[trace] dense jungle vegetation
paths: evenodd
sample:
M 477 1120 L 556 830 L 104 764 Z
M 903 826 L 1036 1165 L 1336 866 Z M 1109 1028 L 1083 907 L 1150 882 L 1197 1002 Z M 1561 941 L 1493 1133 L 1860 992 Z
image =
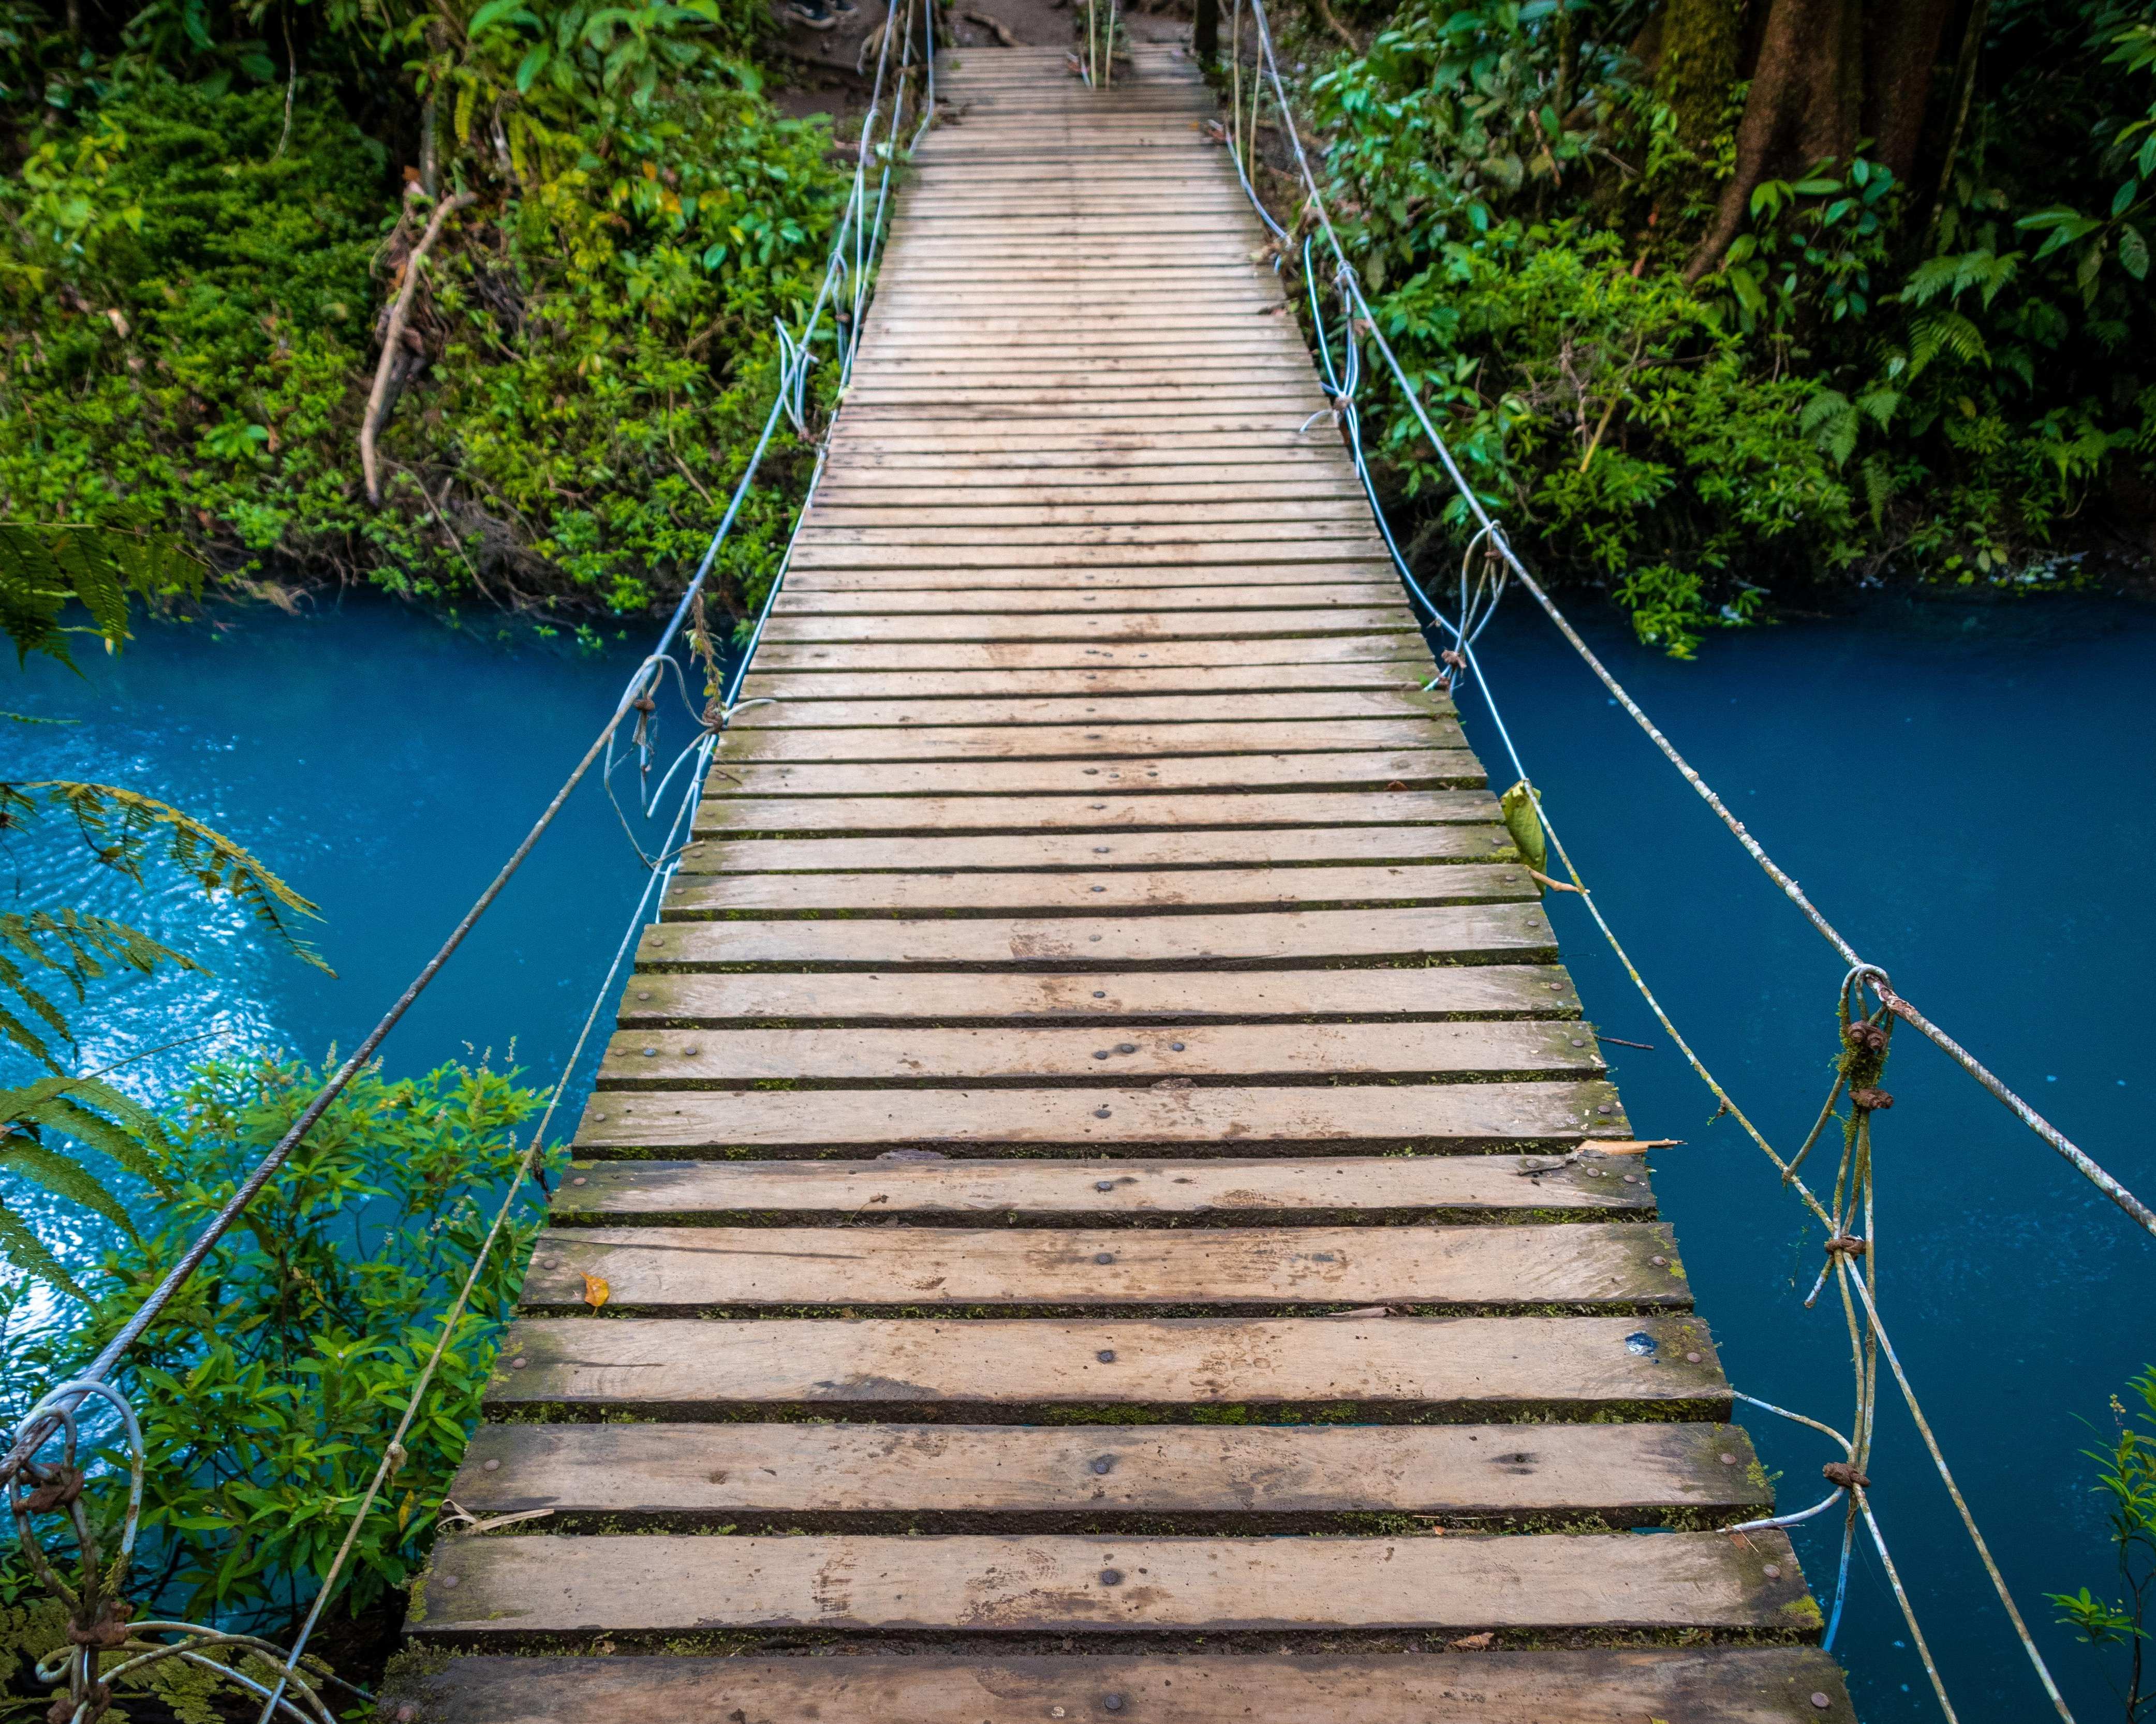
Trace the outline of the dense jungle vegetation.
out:
M 1889 577 L 1986 588 L 2148 581 L 2156 531 L 2148 227 L 2156 168 L 2156 6 L 2126 0 L 1408 0 L 1398 6 L 1282 8 L 1298 108 L 1354 258 L 1393 336 L 1486 492 L 1553 574 L 1609 590 L 1649 639 L 1686 653 L 1706 629 Z M 265 593 L 348 580 L 438 603 L 632 613 L 678 587 L 749 444 L 772 378 L 772 323 L 811 286 L 842 179 L 825 122 L 783 119 L 763 95 L 758 0 L 0 0 L 0 518 L 31 529 L 112 521 L 172 531 L 227 584 Z M 721 566 L 721 596 L 738 612 L 767 580 L 800 453 L 783 449 Z M 1417 556 L 1435 574 L 1460 535 L 1435 508 L 1432 459 L 1397 402 L 1378 403 L 1392 484 L 1431 505 Z M 1284 214 L 1301 203 L 1277 172 L 1265 177 Z
M 1895 577 L 1972 588 L 2147 580 L 2156 542 L 2156 332 L 2148 268 L 2156 178 L 2156 9 L 2143 0 L 1408 0 L 1394 11 L 1318 18 L 1292 42 L 1297 112 L 1317 137 L 1326 195 L 1387 331 L 1453 436 L 1473 480 L 1554 572 L 1607 586 L 1648 639 L 1689 653 L 1707 626 L 1744 621 L 1810 590 Z M 1392 403 L 1383 447 L 1403 490 L 1433 500 L 1443 480 L 1411 419 Z M 1297 208 L 1278 134 L 1260 141 L 1275 209 Z M 1433 573 L 1456 529 L 1424 523 Z
M 832 161 L 828 126 L 780 117 L 749 54 L 762 21 L 756 0 L 598 5 L 572 0 L 414 5 L 408 0 L 69 0 L 65 8 L 0 0 L 0 516 L 31 528 L 112 521 L 172 531 L 226 579 L 268 593 L 335 578 L 436 601 L 512 606 L 562 600 L 591 612 L 639 610 L 701 551 L 769 402 L 773 319 L 814 288 L 846 172 Z M 783 450 L 721 571 L 721 591 L 768 566 L 789 476 Z M 414 270 L 408 314 L 392 309 Z M 362 446 L 378 429 L 372 470 Z

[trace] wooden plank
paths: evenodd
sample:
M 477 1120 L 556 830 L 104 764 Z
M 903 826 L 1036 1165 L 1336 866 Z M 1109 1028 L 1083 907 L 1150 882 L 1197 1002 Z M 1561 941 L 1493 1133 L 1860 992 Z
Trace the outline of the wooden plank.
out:
M 393 1671 L 384 1692 L 391 1706 L 408 1694 L 429 1724 L 618 1724 L 625 1717 L 722 1719 L 738 1714 L 761 1724 L 1024 1724 L 1062 1716 L 1087 1721 L 1106 1716 L 1105 1696 L 1116 1696 L 1116 1716 L 1185 1724 L 1251 1724 L 1254 1720 L 1348 1720 L 1358 1724 L 1598 1724 L 1658 1719 L 1676 1724 L 1856 1724 L 1838 1665 L 1815 1647 L 1697 1647 L 1478 1652 L 1470 1657 L 1231 1655 L 1005 1656 L 981 1649 L 963 1655 L 643 1658 L 436 1656 Z
M 701 838 L 764 835 L 1024 831 L 1109 832 L 1131 830 L 1485 823 L 1493 817 L 1496 801 L 1485 791 L 1411 789 L 1404 792 L 1197 795 L 1123 794 L 1100 792 L 1098 799 L 1034 796 L 706 798 L 695 815 L 695 834 Z
M 1298 640 L 1327 634 L 1358 637 L 1390 631 L 1419 645 L 1411 614 L 1404 603 L 1396 607 L 1338 609 L 1324 612 L 1248 610 L 1211 615 L 1203 612 L 1136 612 L 1105 615 L 1000 615 L 859 618 L 819 615 L 773 618 L 765 627 L 764 639 L 775 643 L 829 643 L 873 641 L 887 645 L 909 642 L 1075 643 L 1127 645 L 1138 643 L 1183 639 L 1247 639 L 1264 634 Z
M 834 972 L 720 974 L 639 970 L 624 994 L 619 1020 L 624 1029 L 801 1023 L 1127 1022 L 1178 1023 L 1352 1018 L 1359 1021 L 1578 1016 L 1578 1001 L 1562 969 L 1541 965 L 1479 964 L 1410 968 L 1224 972 L 1199 971 L 1042 975 L 1003 972 Z
M 675 1538 L 660 1535 L 440 1539 L 408 1621 L 424 1637 L 506 1640 L 547 1634 L 588 1639 L 599 1620 L 612 1632 L 665 1635 L 731 1629 L 1072 1633 L 1173 1629 L 1210 1634 L 1326 1629 L 1717 1629 L 1813 1634 L 1820 1620 L 1784 1533 L 1753 1533 L 1744 1546 L 1719 1534 L 1464 1536 L 1371 1540 L 957 1536 L 907 1539 L 834 1535 Z
M 1527 902 L 1461 906 L 1246 913 L 878 920 L 675 920 L 644 931 L 637 951 L 639 966 L 737 968 L 829 966 L 865 968 L 966 967 L 1035 969 L 1226 968 L 1244 966 L 1313 967 L 1353 962 L 1543 962 L 1554 957 L 1554 936 L 1539 904 Z
M 1388 1154 L 1400 1151 L 1570 1150 L 1586 1139 L 1630 1135 L 1609 1085 L 1593 1082 L 1370 1084 L 1329 1086 L 1075 1088 L 859 1090 L 595 1092 L 574 1140 L 583 1153 L 600 1155 L 660 1151 L 702 1157 L 752 1153 L 814 1157 L 922 1147 L 954 1154 L 1088 1149 L 1230 1155 L 1327 1148 Z
M 993 1516 L 1001 1528 L 1143 1515 L 1293 1525 L 1353 1514 L 1419 1514 L 1453 1524 L 1573 1515 L 1620 1525 L 1658 1525 L 1673 1516 L 1730 1520 L 1766 1511 L 1772 1497 L 1745 1433 L 1726 1424 L 1365 1427 L 1362 1429 L 1176 1426 L 1068 1429 L 998 1427 L 723 1424 L 480 1426 L 449 1494 L 478 1517 L 550 1509 L 556 1515 L 697 1521 L 779 1519 L 810 1526 L 903 1515 L 938 1526 Z
M 1451 710 L 1445 697 L 1421 690 L 1418 666 L 1395 662 L 1363 670 L 1341 668 L 1342 690 L 1204 694 L 1183 692 L 1147 698 L 1142 691 L 1195 683 L 1231 689 L 1262 680 L 1264 672 L 1146 670 L 1096 673 L 953 673 L 768 675 L 747 680 L 746 697 L 773 700 L 771 707 L 738 707 L 728 730 L 730 744 L 766 733 L 794 730 L 871 730 L 887 727 L 1086 726 L 1091 720 L 1125 726 L 1157 725 L 1167 729 L 1215 725 L 1262 727 L 1435 719 Z M 850 687 L 880 698 L 841 699 Z M 1061 699 L 1037 697 L 1041 690 L 1070 690 Z M 993 699 L 1004 688 L 1032 699 Z
M 992 536 L 978 543 L 944 544 L 898 542 L 867 546 L 838 542 L 843 535 L 819 536 L 796 547 L 797 566 L 804 568 L 901 567 L 950 572 L 974 568 L 1066 570 L 1273 564 L 1330 567 L 1349 557 L 1378 565 L 1386 555 L 1381 541 L 1336 535 L 1327 539 L 1234 542 L 1224 538 L 1194 537 L 1146 546 L 1079 541 L 1075 536 L 1040 544 L 1017 544 Z M 1392 615 L 1396 585 L 1383 601 L 1363 607 L 1373 620 L 1364 626 L 1383 629 L 1406 626 L 1404 596 L 1396 600 L 1403 615 Z M 1238 613 L 1242 635 L 1281 632 L 1261 611 Z M 1344 632 L 1340 615 L 1327 617 L 1324 627 L 1301 630 L 1312 634 Z M 1057 639 L 1045 632 L 1026 638 Z
M 1588 1219 L 1651 1213 L 1654 1202 L 1645 1176 L 1613 1177 L 1604 1157 L 1567 1163 L 1549 1157 L 1485 1155 L 1369 1158 L 1115 1162 L 1104 1159 L 908 1162 L 579 1162 L 553 1194 L 550 1215 L 555 1227 L 641 1224 L 725 1219 L 741 1224 L 889 1219 L 1111 1223 L 1169 1219 L 1204 1222 L 1512 1217 L 1525 1212 Z
M 705 787 L 707 803 L 732 798 L 935 798 L 1071 794 L 1096 791 L 1168 794 L 1219 790 L 1265 791 L 1359 788 L 1373 793 L 1473 788 L 1485 782 L 1481 763 L 1467 749 L 1430 747 L 1387 751 L 1255 753 L 1227 756 L 1166 754 L 1108 759 L 1095 766 L 1074 759 L 936 760 L 921 762 L 757 762 L 729 756 L 715 767 Z
M 1429 716 L 1327 720 L 1304 716 L 1295 721 L 1270 724 L 1186 722 L 1152 725 L 1131 723 L 1112 711 L 1076 724 L 937 724 L 924 721 L 859 727 L 833 726 L 728 729 L 720 757 L 726 764 L 893 761 L 1079 760 L 1142 762 L 1151 758 L 1258 752 L 1269 757 L 1281 753 L 1440 750 L 1456 752 L 1466 746 L 1457 721 Z
M 1075 1307 L 1182 1310 L 1384 1305 L 1458 1309 L 1516 1307 L 1684 1311 L 1691 1304 L 1666 1228 L 1657 1224 L 1584 1222 L 1557 1226 L 1426 1226 L 1075 1229 L 854 1227 L 586 1226 L 542 1234 L 519 1301 L 524 1311 L 583 1315 L 588 1275 L 608 1283 L 610 1310 L 664 1316 L 750 1310 Z
M 1456 864 L 1429 867 L 1256 869 L 1200 868 L 1159 873 L 1124 870 L 1075 875 L 1040 873 L 808 873 L 694 878 L 680 881 L 668 895 L 666 914 L 674 918 L 823 915 L 903 916 L 1102 914 L 1140 911 L 1188 912 L 1440 905 L 1534 900 L 1539 890 L 1517 865 L 1481 866 Z
M 1732 1400 L 1704 1324 L 1691 1316 L 1581 1316 L 858 1319 L 520 1319 L 510 1326 L 482 1399 L 491 1417 L 553 1408 L 590 1416 L 613 1410 L 694 1421 L 812 1408 L 819 1417 L 949 1423 L 1038 1423 L 1040 1410 L 1061 1407 L 1344 1408 L 1373 1424 L 1431 1413 L 1476 1420 L 1530 1415 L 1726 1419 Z
M 1099 834 L 1017 834 L 924 839 L 696 841 L 683 851 L 680 871 L 685 875 L 786 875 L 820 872 L 1000 872 L 1030 870 L 1211 869 L 1254 868 L 1282 871 L 1331 862 L 1397 865 L 1439 862 L 1511 862 L 1516 854 L 1503 829 L 1471 825 L 1111 834 L 1105 843 L 1092 842 Z
M 839 644 L 764 640 L 757 654 L 757 674 L 834 670 L 850 672 L 1031 671 L 1065 669 L 1101 670 L 1188 668 L 1281 667 L 1280 686 L 1292 686 L 1293 667 L 1413 665 L 1424 681 L 1435 674 L 1436 665 L 1419 634 L 1403 631 L 1356 636 L 1296 639 L 1163 641 L 1142 643 L 951 642 L 899 645 L 879 641 Z M 1371 676 L 1405 675 L 1397 669 L 1384 673 L 1360 668 L 1353 674 Z
M 1235 612 L 1300 606 L 1312 611 L 1379 609 L 1403 601 L 1397 580 L 1373 579 L 1358 582 L 1329 581 L 1318 584 L 1266 583 L 1245 588 L 1217 583 L 1082 591 L 1065 582 L 982 588 L 966 586 L 850 590 L 788 587 L 773 607 L 773 615 L 869 615 L 996 613 L 1004 615 L 1183 611 Z
M 1045 1027 L 685 1030 L 669 1035 L 639 1030 L 621 1031 L 608 1043 L 597 1080 L 602 1088 L 714 1088 L 763 1082 L 875 1084 L 891 1088 L 928 1082 L 1029 1084 L 1065 1080 L 1124 1084 L 1163 1079 L 1254 1080 L 1385 1076 L 1475 1079 L 1599 1075 L 1603 1064 L 1584 1024 L 1535 1020 L 1392 1024 L 1212 1026 L 1128 1029 L 1107 1035 L 1096 1029 Z

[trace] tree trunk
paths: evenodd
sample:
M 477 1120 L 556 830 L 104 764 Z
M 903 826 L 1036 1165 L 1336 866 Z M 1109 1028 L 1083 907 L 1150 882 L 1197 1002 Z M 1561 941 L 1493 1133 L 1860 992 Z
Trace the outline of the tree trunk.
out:
M 1738 0 L 1671 0 L 1663 13 L 1656 84 L 1658 95 L 1673 110 L 1678 137 L 1688 147 L 1700 151 L 1711 146 L 1737 76 L 1741 9 Z
M 1897 3 L 1881 4 L 1875 2 L 1866 8 L 1863 54 L 1865 87 L 1861 120 L 1862 133 L 1872 141 L 1871 153 L 1906 183 L 1913 174 L 1922 139 L 1935 64 L 1948 25 L 1959 8 L 1958 0 L 1897 0 Z
M 1863 93 L 1863 0 L 1770 0 L 1757 64 L 1737 134 L 1735 170 L 1722 190 L 1714 219 L 1685 269 L 1686 280 L 1697 280 L 1715 264 L 1743 226 L 1753 191 L 1763 179 L 1798 176 L 1826 158 L 1846 163 L 1856 146 Z
M 1979 59 L 1989 20 L 1989 0 L 1970 0 L 1950 93 L 1951 120 L 1941 156 L 1939 170 L 1923 228 L 1923 249 L 1928 252 L 1936 236 L 1948 197 L 1952 190 L 1953 175 L 1964 134 Z
M 1200 63 L 1209 66 L 1217 59 L 1219 53 L 1219 0 L 1197 0 L 1194 33 L 1194 52 Z

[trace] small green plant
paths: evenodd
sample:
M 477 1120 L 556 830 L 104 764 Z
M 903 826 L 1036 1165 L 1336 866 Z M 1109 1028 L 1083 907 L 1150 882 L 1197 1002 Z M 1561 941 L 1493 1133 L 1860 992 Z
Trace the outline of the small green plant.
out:
M 2132 1380 L 2128 1390 L 2140 1403 L 2132 1409 L 2117 1395 L 2111 1401 L 2117 1431 L 2111 1447 L 2085 1451 L 2098 1468 L 2096 1491 L 2106 1498 L 2117 1562 L 2118 1595 L 2106 1598 L 2084 1586 L 2076 1593 L 2049 1594 L 2061 1622 L 2075 1629 L 2092 1649 L 2124 1653 L 2124 1678 L 2106 1672 L 2123 1705 L 2126 1724 L 2137 1724 L 2156 1701 L 2147 1665 L 2150 1610 L 2156 1588 L 2156 1367 Z

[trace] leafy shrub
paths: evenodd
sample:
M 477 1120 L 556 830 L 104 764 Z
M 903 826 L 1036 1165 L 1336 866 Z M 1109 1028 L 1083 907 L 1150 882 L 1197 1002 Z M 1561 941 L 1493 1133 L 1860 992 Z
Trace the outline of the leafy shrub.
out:
M 1898 572 L 1962 585 L 2049 578 L 2065 533 L 2112 550 L 2135 527 L 2106 510 L 2111 488 L 2142 486 L 2156 443 L 2156 328 L 2147 282 L 2150 186 L 2156 186 L 2156 40 L 2143 6 L 2090 0 L 2076 8 L 1994 7 L 1995 92 L 1979 101 L 1942 199 L 1917 195 L 1863 153 L 1749 186 L 1748 225 L 1702 269 L 1697 244 L 1733 169 L 1741 84 L 1722 111 L 1672 112 L 1653 70 L 1633 53 L 1638 10 L 1586 0 L 1405 0 L 1357 56 L 1333 56 L 1303 87 L 1330 205 L 1382 325 L 1477 485 L 1559 576 L 1598 582 L 1629 608 L 1642 636 L 1685 654 L 1707 627 L 1751 619 L 1772 587 Z M 1456 545 L 1465 520 L 1403 403 L 1380 396 L 1371 406 L 1399 489 L 1444 515 Z
M 427 361 L 387 426 L 385 507 L 370 509 L 360 488 L 357 439 L 372 374 L 379 267 L 410 243 L 384 183 L 390 157 L 324 100 L 299 102 L 286 137 L 283 92 L 146 75 L 38 143 L 0 194 L 9 259 L 0 266 L 0 516 L 36 523 L 125 517 L 177 530 L 221 568 L 245 578 L 366 580 L 405 595 L 636 608 L 685 577 L 762 423 L 775 372 L 772 322 L 813 294 L 841 192 L 823 125 L 778 116 L 747 67 L 706 58 L 617 104 L 557 103 L 497 160 L 487 112 L 462 108 L 460 149 L 487 193 L 450 231 L 413 326 Z M 739 607 L 754 602 L 773 566 L 792 469 L 783 451 L 742 518 L 720 589 Z
M 138 1410 L 147 1449 L 147 1491 L 134 1597 L 192 1618 L 282 1624 L 311 1598 L 372 1475 L 521 1152 L 516 1133 L 542 1098 L 485 1065 L 444 1066 L 417 1080 L 392 1080 L 372 1070 L 355 1080 L 141 1341 L 116 1379 Z M 80 1326 L 0 1329 L 9 1423 L 124 1322 L 254 1162 L 284 1135 L 324 1075 L 289 1059 L 204 1067 L 185 1094 L 158 1151 L 157 1227 L 83 1274 L 95 1302 Z M 346 1579 L 346 1608 L 356 1614 L 408 1583 L 429 1548 L 434 1516 L 463 1450 L 536 1228 L 536 1191 L 486 1265 L 407 1444 L 409 1458 L 366 1521 Z M 28 1317 L 18 1296 L 8 1316 Z

